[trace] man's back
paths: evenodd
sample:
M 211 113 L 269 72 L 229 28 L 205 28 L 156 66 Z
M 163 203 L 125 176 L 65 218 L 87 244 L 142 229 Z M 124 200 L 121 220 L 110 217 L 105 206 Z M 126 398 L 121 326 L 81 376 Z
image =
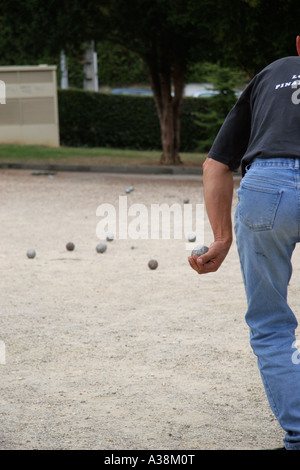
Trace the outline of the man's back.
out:
M 269 65 L 253 78 L 226 119 L 209 153 L 210 157 L 228 165 L 232 169 L 237 169 L 242 161 L 242 169 L 255 158 L 300 157 L 300 57 L 295 56 L 277 60 Z

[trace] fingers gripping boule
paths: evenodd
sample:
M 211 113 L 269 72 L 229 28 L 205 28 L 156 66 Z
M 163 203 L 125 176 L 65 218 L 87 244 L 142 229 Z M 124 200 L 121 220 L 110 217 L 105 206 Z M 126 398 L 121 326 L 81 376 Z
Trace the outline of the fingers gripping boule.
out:
M 193 254 L 188 259 L 190 265 L 194 270 L 200 274 L 203 274 L 217 271 L 226 257 L 230 247 L 229 243 L 218 241 L 214 241 L 207 250 L 203 249 L 203 254 L 199 255 L 191 253 Z

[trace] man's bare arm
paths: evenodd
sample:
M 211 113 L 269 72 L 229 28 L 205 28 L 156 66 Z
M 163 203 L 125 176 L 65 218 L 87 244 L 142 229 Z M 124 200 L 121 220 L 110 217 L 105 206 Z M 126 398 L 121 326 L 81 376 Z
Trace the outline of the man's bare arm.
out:
M 203 174 L 204 196 L 207 214 L 211 225 L 214 236 L 214 242 L 211 244 L 207 253 L 198 258 L 196 254 L 188 259 L 192 268 L 200 274 L 215 272 L 220 266 L 226 257 L 232 242 L 232 223 L 231 214 L 233 190 L 233 178 L 231 170 L 226 165 L 209 158 L 207 158 L 203 165 Z

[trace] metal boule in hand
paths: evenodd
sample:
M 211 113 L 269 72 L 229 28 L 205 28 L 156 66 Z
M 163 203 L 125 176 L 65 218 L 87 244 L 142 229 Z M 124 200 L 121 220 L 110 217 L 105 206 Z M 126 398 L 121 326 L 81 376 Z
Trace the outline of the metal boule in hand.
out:
M 200 245 L 196 246 L 193 250 L 192 249 L 191 256 L 196 255 L 199 257 L 200 256 L 204 254 L 208 251 L 208 247 L 204 245 Z

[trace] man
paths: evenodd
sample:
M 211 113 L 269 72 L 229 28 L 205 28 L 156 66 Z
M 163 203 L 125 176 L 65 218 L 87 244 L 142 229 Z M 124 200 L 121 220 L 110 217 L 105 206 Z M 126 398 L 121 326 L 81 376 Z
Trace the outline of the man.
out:
M 287 303 L 287 288 L 292 272 L 291 257 L 296 244 L 300 241 L 300 57 L 300 36 L 296 38 L 297 56 L 278 59 L 255 76 L 225 120 L 203 166 L 204 195 L 207 212 L 214 236 L 214 241 L 210 246 L 208 252 L 200 257 L 188 257 L 191 266 L 199 275 L 216 271 L 225 259 L 232 243 L 232 226 L 231 213 L 233 189 L 232 171 L 241 165 L 243 177 L 238 192 L 239 201 L 235 213 L 235 233 L 247 299 L 246 321 L 249 326 L 251 346 L 258 359 L 258 366 L 270 405 L 279 423 L 285 431 L 284 443 L 287 450 L 300 450 L 300 367 L 299 360 L 294 361 L 296 318 Z

